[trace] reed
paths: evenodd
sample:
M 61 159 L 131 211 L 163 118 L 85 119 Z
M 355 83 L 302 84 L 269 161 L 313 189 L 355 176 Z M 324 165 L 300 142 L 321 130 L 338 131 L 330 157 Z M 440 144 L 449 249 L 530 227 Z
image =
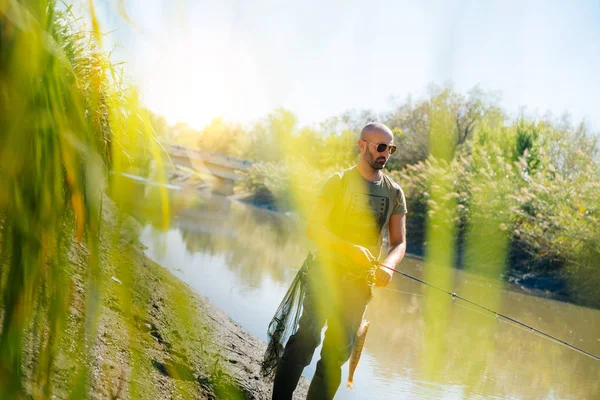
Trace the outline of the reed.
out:
M 37 0 L 28 2 L 0 1 L 0 269 L 0 299 L 1 319 L 0 342 L 0 398 L 24 398 L 26 392 L 49 398 L 52 390 L 51 375 L 62 341 L 68 333 L 71 344 L 82 360 L 69 383 L 71 395 L 79 399 L 88 389 L 90 374 L 90 354 L 96 330 L 102 287 L 100 235 L 103 218 L 103 203 L 107 193 L 124 210 L 131 188 L 121 174 L 134 171 L 138 174 L 158 174 L 154 179 L 163 180 L 161 153 L 147 112 L 140 103 L 136 90 L 125 82 L 122 71 L 102 48 L 98 22 L 90 2 L 93 30 L 89 30 L 70 8 L 52 1 Z M 87 250 L 81 273 L 84 282 L 77 283 L 68 277 L 72 246 L 81 246 Z M 82 303 L 81 321 L 74 332 L 67 331 L 73 314 L 70 310 L 78 302 Z M 162 226 L 166 226 L 169 217 L 166 191 L 158 193 Z

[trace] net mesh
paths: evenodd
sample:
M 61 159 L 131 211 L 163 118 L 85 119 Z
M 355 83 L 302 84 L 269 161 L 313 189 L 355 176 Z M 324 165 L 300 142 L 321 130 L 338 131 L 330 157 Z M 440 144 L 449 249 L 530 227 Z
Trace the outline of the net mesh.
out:
M 264 377 L 273 378 L 279 362 L 283 354 L 285 346 L 289 338 L 297 331 L 302 311 L 302 306 L 305 295 L 308 268 L 314 260 L 314 256 L 310 251 L 308 255 L 289 288 L 270 323 L 268 329 L 269 342 L 261 364 L 261 371 Z

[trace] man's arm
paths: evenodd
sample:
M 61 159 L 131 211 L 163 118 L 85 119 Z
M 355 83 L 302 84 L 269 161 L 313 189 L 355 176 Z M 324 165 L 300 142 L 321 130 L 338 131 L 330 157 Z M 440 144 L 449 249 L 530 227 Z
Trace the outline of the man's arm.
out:
M 406 214 L 391 215 L 389 226 L 389 241 L 390 249 L 386 258 L 383 264 L 394 269 L 401 262 L 404 257 L 406 250 L 406 225 L 405 227 Z M 377 270 L 376 277 L 377 286 L 387 286 L 390 282 L 394 272 L 386 268 L 381 268 Z
M 307 237 L 317 244 L 322 251 L 340 253 L 345 255 L 351 260 L 357 264 L 369 267 L 375 258 L 367 248 L 353 244 L 340 238 L 328 230 L 325 223 L 328 219 L 333 207 L 333 202 L 329 199 L 320 195 L 317 199 L 307 225 L 306 232 Z

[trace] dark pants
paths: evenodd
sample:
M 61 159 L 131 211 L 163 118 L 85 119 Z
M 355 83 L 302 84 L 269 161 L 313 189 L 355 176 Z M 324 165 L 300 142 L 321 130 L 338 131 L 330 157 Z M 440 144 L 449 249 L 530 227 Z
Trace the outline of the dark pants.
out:
M 306 399 L 313 400 L 333 399 L 341 380 L 341 367 L 350 357 L 356 334 L 362 320 L 366 307 L 372 296 L 372 290 L 367 284 L 364 274 L 360 276 L 346 274 L 333 267 L 328 268 L 316 263 L 310 268 L 302 315 L 297 333 L 290 338 L 276 372 L 273 390 L 273 400 L 290 400 L 304 368 L 310 364 L 315 349 L 320 344 L 322 327 L 328 322 L 321 354 Z

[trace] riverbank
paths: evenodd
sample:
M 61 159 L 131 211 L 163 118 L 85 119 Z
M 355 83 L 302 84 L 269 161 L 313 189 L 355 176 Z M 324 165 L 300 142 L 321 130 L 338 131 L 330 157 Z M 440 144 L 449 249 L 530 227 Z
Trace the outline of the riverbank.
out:
M 88 379 L 89 397 L 96 399 L 138 398 L 149 399 L 180 398 L 213 399 L 270 399 L 271 383 L 260 376 L 260 363 L 266 344 L 247 332 L 201 295 L 144 255 L 144 246 L 137 240 L 140 226 L 131 216 L 118 223 L 115 206 L 107 199 L 104 204 L 101 237 L 99 282 L 101 290 L 97 305 L 96 331 L 91 339 L 92 345 L 87 354 L 74 336 L 67 333 L 60 338 L 59 350 L 50 378 L 53 397 L 66 398 L 72 394 L 73 383 L 81 365 L 87 364 L 91 373 Z M 68 264 L 65 269 L 66 281 L 72 283 L 72 304 L 65 332 L 80 332 L 86 320 L 85 310 L 89 289 L 84 286 L 84 275 L 90 272 L 86 262 L 91 252 L 83 245 L 73 240 L 68 253 Z M 36 354 L 29 350 L 27 380 L 35 374 Z M 305 398 L 307 385 L 303 378 L 295 398 Z M 42 389 L 25 382 L 26 391 L 35 397 Z

